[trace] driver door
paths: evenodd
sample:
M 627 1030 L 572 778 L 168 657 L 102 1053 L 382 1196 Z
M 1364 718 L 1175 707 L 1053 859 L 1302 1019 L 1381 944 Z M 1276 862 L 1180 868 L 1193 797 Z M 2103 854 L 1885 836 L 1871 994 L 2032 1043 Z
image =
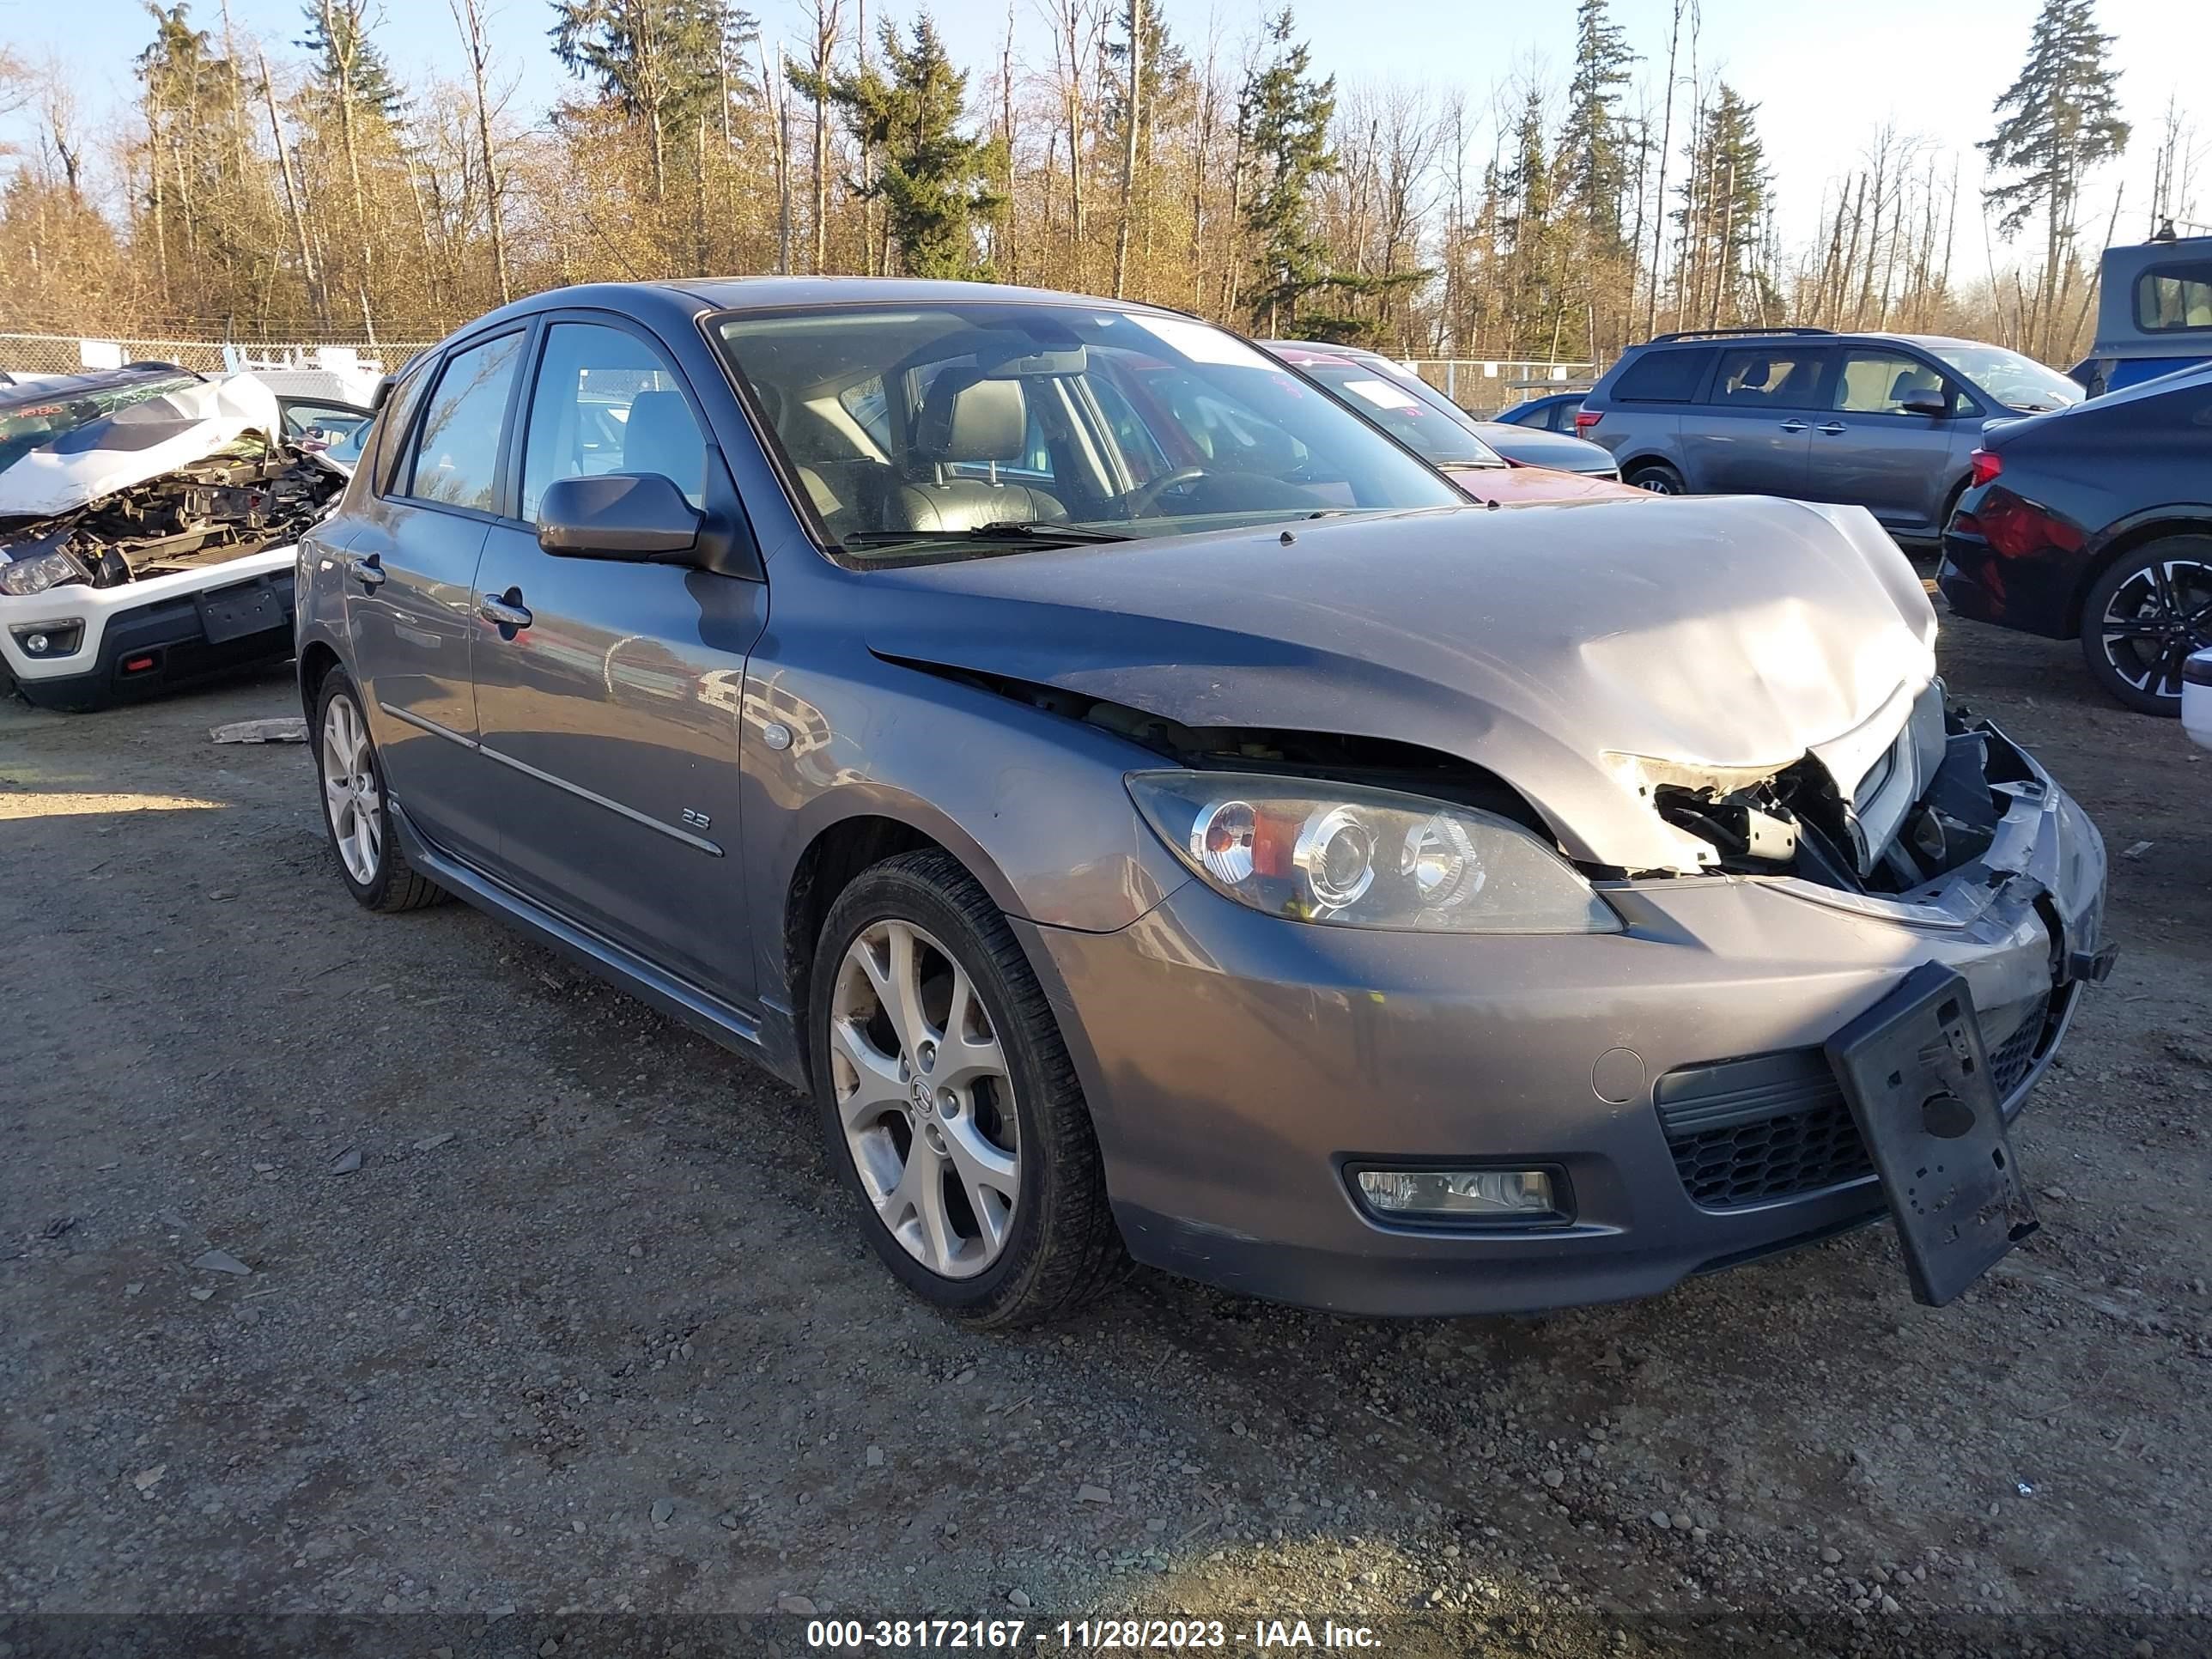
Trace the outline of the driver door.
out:
M 754 987 L 739 845 L 739 736 L 744 661 L 767 617 L 764 585 L 683 566 L 548 555 L 536 542 L 536 510 L 547 484 L 565 477 L 653 471 L 672 478 L 696 507 L 734 510 L 729 485 L 708 490 L 708 471 L 723 465 L 690 388 L 661 346 L 638 329 L 601 313 L 556 314 L 542 332 L 524 410 L 515 500 L 488 535 L 477 574 L 473 661 L 481 750 L 504 793 L 498 856 L 502 878 L 587 929 L 717 997 L 744 1001 Z

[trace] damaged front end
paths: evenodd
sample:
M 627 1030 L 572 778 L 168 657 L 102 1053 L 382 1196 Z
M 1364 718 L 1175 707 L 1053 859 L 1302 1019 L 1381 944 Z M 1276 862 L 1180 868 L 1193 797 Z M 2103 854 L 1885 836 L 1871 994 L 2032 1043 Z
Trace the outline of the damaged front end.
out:
M 247 375 L 212 382 L 183 371 L 139 372 L 72 380 L 58 390 L 35 388 L 12 395 L 0 412 L 0 593 L 21 598 L 76 582 L 100 588 L 200 570 L 289 544 L 327 512 L 346 482 L 342 468 L 283 441 L 276 397 Z

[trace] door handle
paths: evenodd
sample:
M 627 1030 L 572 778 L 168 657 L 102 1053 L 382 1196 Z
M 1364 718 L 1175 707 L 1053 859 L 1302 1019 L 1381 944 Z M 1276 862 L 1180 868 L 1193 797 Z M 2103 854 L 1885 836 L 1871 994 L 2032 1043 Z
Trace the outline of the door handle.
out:
M 1840 434 L 1847 429 L 1845 423 L 1832 422 L 1819 425 L 1815 429 L 1824 434 Z
M 511 586 L 502 596 L 483 595 L 479 599 L 478 614 L 485 621 L 497 626 L 503 639 L 512 640 L 520 631 L 531 626 L 533 620 L 532 613 L 521 604 L 522 596 L 519 587 Z
M 370 554 L 354 562 L 352 574 L 366 591 L 373 591 L 384 583 L 388 576 L 380 565 L 380 555 Z
M 1808 428 L 1805 422 L 1793 418 L 1781 423 L 1781 430 L 1786 433 L 1797 434 L 1805 432 Z

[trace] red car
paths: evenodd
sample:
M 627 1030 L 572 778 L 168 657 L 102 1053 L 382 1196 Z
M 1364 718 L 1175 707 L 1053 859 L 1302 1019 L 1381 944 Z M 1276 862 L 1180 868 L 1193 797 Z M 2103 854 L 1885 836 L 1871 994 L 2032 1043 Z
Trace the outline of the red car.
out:
M 1623 498 L 1645 495 L 1612 478 L 1510 463 L 1480 435 L 1474 419 L 1413 373 L 1379 355 L 1354 348 L 1308 343 L 1270 341 L 1262 349 L 1320 384 L 1347 406 L 1396 436 L 1477 501 L 1510 505 L 1525 501 Z

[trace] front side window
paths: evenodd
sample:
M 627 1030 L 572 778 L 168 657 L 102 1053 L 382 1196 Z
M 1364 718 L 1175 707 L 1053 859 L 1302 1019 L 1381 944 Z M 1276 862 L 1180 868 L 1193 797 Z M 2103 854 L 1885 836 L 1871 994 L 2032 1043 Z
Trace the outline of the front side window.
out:
M 1030 543 L 1160 536 L 1330 514 L 1463 506 L 1453 488 L 1331 397 L 1228 334 L 1192 319 L 1105 306 L 978 301 L 726 313 L 713 331 L 770 427 L 791 471 L 844 553 L 872 558 L 960 557 Z
M 1784 351 L 1741 349 L 1723 353 L 1709 401 L 1715 404 L 1761 407 L 1812 408 L 1822 360 L 1820 352 L 1799 349 Z
M 2000 347 L 1968 343 L 1929 342 L 1929 354 L 2005 406 L 2025 412 L 2045 412 L 2077 404 L 2086 396 L 2081 386 L 2063 374 L 2021 354 Z
M 504 433 L 504 416 L 525 335 L 517 331 L 468 348 L 449 357 L 425 408 L 406 494 L 427 501 L 487 512 L 495 512 L 497 465 Z
M 673 481 L 694 507 L 703 508 L 706 446 L 703 433 L 669 364 L 657 349 L 628 331 L 595 324 L 562 322 L 549 327 L 530 404 L 522 479 L 521 517 L 533 524 L 545 486 L 562 478 L 614 473 L 657 473 Z
M 2135 293 L 2137 325 L 2148 331 L 2212 331 L 2212 261 L 2154 267 L 2138 278 Z
M 1947 412 L 1954 415 L 1966 412 L 1963 395 L 1935 368 L 1917 357 L 1887 352 L 1858 350 L 1845 352 L 1830 404 L 1838 412 L 1905 416 L 1914 413 L 1905 407 L 1905 399 L 1931 392 L 1945 398 Z

